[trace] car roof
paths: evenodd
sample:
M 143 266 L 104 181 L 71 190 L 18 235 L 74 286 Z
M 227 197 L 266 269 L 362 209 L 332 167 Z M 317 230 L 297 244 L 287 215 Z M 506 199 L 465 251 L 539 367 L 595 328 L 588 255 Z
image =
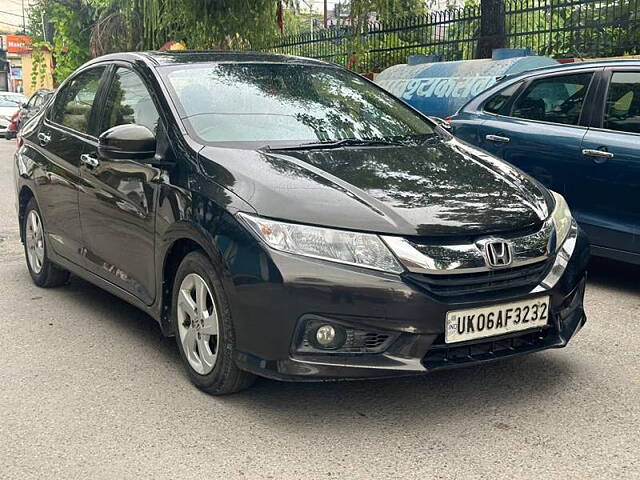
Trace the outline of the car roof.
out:
M 499 91 L 524 79 L 549 73 L 566 72 L 578 72 L 584 70 L 596 68 L 596 69 L 614 66 L 633 67 L 640 67 L 640 59 L 614 59 L 612 60 L 604 60 L 580 62 L 575 62 L 563 64 L 555 64 L 536 68 L 516 73 L 506 75 L 497 78 L 497 82 L 476 96 L 470 99 L 457 110 L 456 114 L 470 108 L 474 108 Z
M 273 63 L 336 66 L 331 63 L 309 58 L 287 55 L 247 51 L 240 52 L 236 51 L 207 51 L 185 50 L 183 51 L 160 51 L 126 52 L 111 54 L 99 57 L 89 62 L 89 64 L 105 61 L 127 60 L 132 61 L 142 61 L 151 66 L 178 65 L 201 63 Z
M 615 66 L 629 66 L 640 67 L 640 59 L 620 59 L 616 60 L 604 60 L 596 61 L 574 62 L 562 64 L 557 64 L 540 67 L 513 74 L 506 75 L 500 79 L 500 81 L 509 80 L 517 78 L 553 72 L 569 71 L 573 71 L 594 68 L 601 68 Z

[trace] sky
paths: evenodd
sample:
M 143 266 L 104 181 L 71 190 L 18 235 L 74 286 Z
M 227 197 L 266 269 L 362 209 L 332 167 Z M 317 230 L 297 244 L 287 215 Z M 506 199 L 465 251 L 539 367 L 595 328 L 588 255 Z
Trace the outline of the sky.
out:
M 22 0 L 0 0 L 0 31 L 5 32 L 12 32 L 22 29 Z M 29 0 L 24 0 L 25 10 L 25 14 L 28 9 Z
M 319 13 L 323 12 L 324 0 L 300 0 L 301 5 L 300 6 L 303 11 L 308 10 L 307 5 L 311 3 L 313 6 L 314 11 Z M 340 2 L 337 0 L 328 0 L 328 8 L 331 12 L 334 8 L 335 4 Z

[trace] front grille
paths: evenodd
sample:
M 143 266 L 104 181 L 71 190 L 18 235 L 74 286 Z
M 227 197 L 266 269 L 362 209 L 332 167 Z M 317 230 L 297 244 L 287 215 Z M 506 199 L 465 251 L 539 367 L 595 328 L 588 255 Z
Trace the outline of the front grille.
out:
M 481 341 L 474 343 L 459 346 L 443 344 L 432 346 L 423 359 L 423 365 L 428 369 L 444 368 L 468 363 L 491 360 L 512 355 L 533 351 L 554 345 L 558 340 L 555 328 L 549 327 L 522 335 L 508 338 Z
M 405 274 L 406 279 L 433 294 L 440 297 L 454 297 L 515 289 L 535 286 L 541 281 L 546 273 L 551 262 L 547 261 L 542 261 L 529 265 L 475 273 L 434 275 L 414 273 L 410 272 Z

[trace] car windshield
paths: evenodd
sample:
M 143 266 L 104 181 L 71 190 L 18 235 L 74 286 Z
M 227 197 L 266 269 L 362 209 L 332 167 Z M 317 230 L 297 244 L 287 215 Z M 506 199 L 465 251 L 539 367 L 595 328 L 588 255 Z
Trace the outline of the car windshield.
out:
M 331 142 L 343 140 L 395 140 L 418 141 L 434 134 L 433 126 L 398 100 L 373 86 L 362 77 L 334 67 L 293 64 L 253 63 L 220 64 L 188 67 L 167 67 L 165 77 L 180 108 L 183 120 L 200 139 L 208 143 L 219 142 L 288 142 L 292 143 Z

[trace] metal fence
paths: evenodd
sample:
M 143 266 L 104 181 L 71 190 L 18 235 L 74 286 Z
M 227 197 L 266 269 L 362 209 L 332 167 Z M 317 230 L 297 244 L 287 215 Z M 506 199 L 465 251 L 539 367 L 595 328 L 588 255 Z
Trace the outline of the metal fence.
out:
M 360 27 L 343 26 L 283 36 L 275 44 L 258 46 L 259 50 L 316 58 L 338 63 L 361 72 L 376 72 L 396 63 L 405 63 L 409 54 L 426 54 L 441 55 L 447 60 L 464 60 L 477 58 L 477 49 L 482 18 L 480 6 L 472 6 L 397 19 L 383 22 L 375 21 L 366 23 Z M 640 53 L 640 0 L 506 0 L 505 5 L 505 29 L 504 46 L 515 48 L 531 48 L 538 54 L 559 57 L 601 57 Z

